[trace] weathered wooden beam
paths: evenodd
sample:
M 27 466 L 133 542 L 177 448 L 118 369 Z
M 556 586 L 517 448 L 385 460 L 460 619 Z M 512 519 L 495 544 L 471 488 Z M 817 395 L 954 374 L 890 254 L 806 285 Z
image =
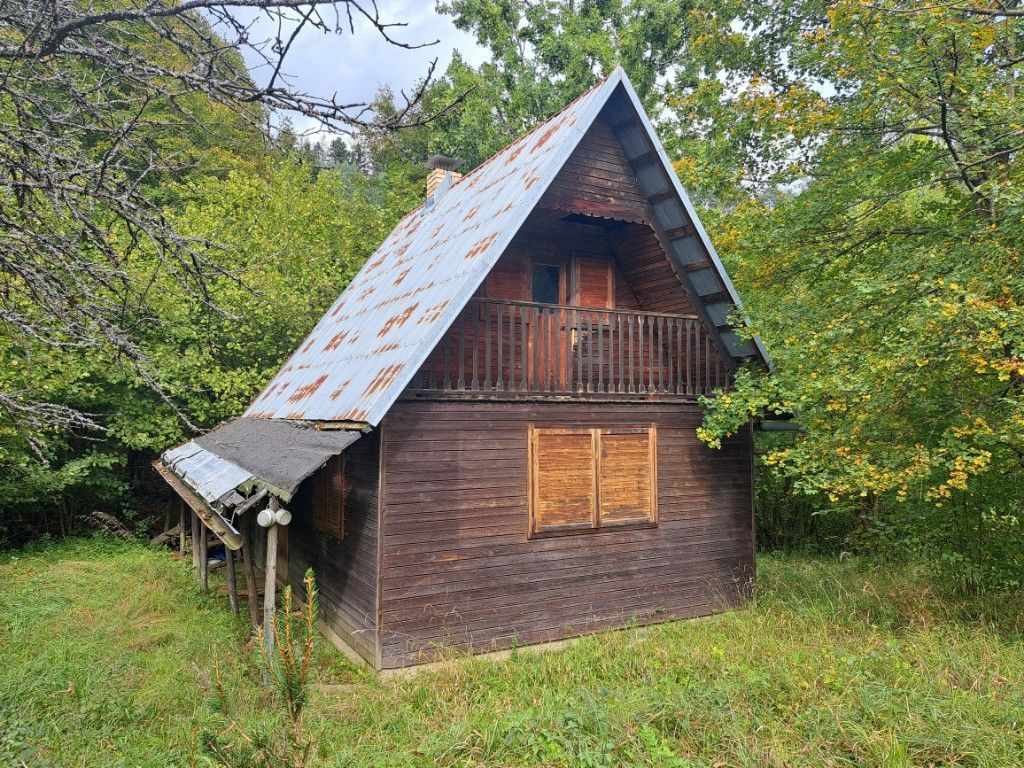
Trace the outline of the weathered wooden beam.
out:
M 689 224 L 685 224 L 664 230 L 666 239 L 673 240 L 682 237 L 692 236 L 695 232 L 695 230 L 693 226 Z
M 186 549 L 186 529 L 187 523 L 186 506 L 182 500 L 179 497 L 177 501 L 179 512 L 179 553 L 183 555 Z
M 268 492 L 266 488 L 265 488 L 247 499 L 242 503 L 236 506 L 233 510 L 233 515 L 235 519 L 260 501 L 265 498 Z
M 648 197 L 649 203 L 653 206 L 657 203 L 673 198 L 677 195 L 675 189 L 670 187 L 664 191 L 653 194 Z
M 263 626 L 265 646 L 268 658 L 272 658 L 274 651 L 274 618 L 276 602 L 277 540 L 278 536 L 277 523 L 272 523 L 267 529 L 265 565 L 264 605 Z M 271 496 L 269 507 L 271 511 L 276 512 L 279 508 L 279 502 L 276 496 Z
M 252 627 L 259 626 L 259 612 L 257 606 L 257 600 L 258 598 L 253 554 L 252 537 L 247 534 L 241 551 L 244 559 L 244 574 L 246 582 L 247 599 Z
M 228 547 L 237 550 L 241 545 L 241 536 L 233 526 L 218 513 L 210 509 L 202 499 L 198 496 L 175 475 L 157 459 L 151 464 L 154 468 L 164 479 L 184 502 L 198 515 L 206 527 Z
M 173 501 L 168 501 L 165 511 L 165 521 L 162 529 L 165 533 L 171 531 L 173 518 L 174 508 Z
M 199 575 L 200 561 L 200 545 L 199 541 L 200 535 L 200 522 L 198 517 L 193 510 L 191 517 L 191 550 L 193 567 L 196 569 L 197 579 Z
M 150 539 L 150 544 L 153 545 L 163 544 L 179 537 L 180 531 L 179 526 L 175 525 L 174 527 L 169 528 L 158 534 Z
M 692 272 L 711 267 L 714 265 L 708 260 L 705 259 L 685 265 L 682 267 L 685 272 Z
M 209 591 L 209 578 L 208 539 L 207 532 L 204 526 L 200 522 L 199 557 L 199 567 L 200 579 L 204 590 Z
M 726 290 L 721 290 L 704 295 L 701 297 L 705 304 L 715 304 L 715 303 L 731 301 L 731 298 Z M 708 325 L 712 327 L 718 327 L 709 320 Z M 723 353 L 728 354 L 724 349 Z
M 227 577 L 228 595 L 230 608 L 233 614 L 238 615 L 239 611 L 238 597 L 236 579 L 234 552 L 229 548 L 225 548 L 225 561 L 227 572 Z

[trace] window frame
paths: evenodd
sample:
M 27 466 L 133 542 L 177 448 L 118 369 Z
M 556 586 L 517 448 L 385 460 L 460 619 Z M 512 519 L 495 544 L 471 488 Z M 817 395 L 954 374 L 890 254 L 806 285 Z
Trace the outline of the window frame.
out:
M 570 427 L 553 426 L 548 427 L 529 424 L 527 437 L 528 507 L 527 537 L 531 539 L 656 528 L 659 523 L 657 452 L 657 426 L 653 424 L 644 426 Z M 540 527 L 537 511 L 539 494 L 537 460 L 538 451 L 537 440 L 541 434 L 591 434 L 591 455 L 593 479 L 593 508 L 591 512 L 591 523 L 589 527 L 580 524 Z M 648 441 L 650 496 L 649 516 L 645 518 L 635 518 L 620 522 L 603 523 L 601 519 L 601 435 L 646 434 Z

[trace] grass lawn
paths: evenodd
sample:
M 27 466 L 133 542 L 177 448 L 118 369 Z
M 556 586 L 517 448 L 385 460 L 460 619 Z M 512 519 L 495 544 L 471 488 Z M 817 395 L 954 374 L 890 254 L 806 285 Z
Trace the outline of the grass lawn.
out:
M 611 633 L 581 640 L 563 651 L 539 654 L 521 651 L 505 662 L 469 660 L 452 668 L 380 682 L 325 646 L 318 651 L 316 674 L 320 681 L 353 683 L 351 688 L 314 691 L 305 724 L 315 743 L 311 766 L 707 766 L 1024 766 L 1024 611 L 1019 598 L 944 600 L 929 587 L 925 568 L 883 567 L 852 559 L 841 562 L 768 556 L 759 561 L 759 597 L 748 609 L 716 617 Z M 0 766 L 211 766 L 201 746 L 207 731 L 216 727 L 210 682 L 215 657 L 246 737 L 282 727 L 280 709 L 262 688 L 243 625 L 229 616 L 224 599 L 201 593 L 185 565 L 163 551 L 103 540 L 78 540 L 34 552 L 0 556 Z

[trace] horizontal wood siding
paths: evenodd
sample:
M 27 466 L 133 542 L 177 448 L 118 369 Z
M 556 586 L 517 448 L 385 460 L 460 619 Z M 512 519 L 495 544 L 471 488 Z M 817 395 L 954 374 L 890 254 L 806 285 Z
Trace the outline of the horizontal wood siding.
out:
M 498 261 L 476 295 L 488 298 L 518 300 L 530 300 L 529 264 L 533 258 L 542 262 L 551 258 L 561 258 L 570 262 L 574 258 L 590 260 L 611 260 L 614 256 L 607 235 L 599 227 L 559 221 L 549 223 L 529 222 L 520 230 Z M 613 279 L 614 295 L 613 306 L 628 309 L 640 309 L 641 305 L 620 265 L 615 262 Z M 574 301 L 570 302 L 588 307 L 592 304 Z M 603 308 L 607 303 L 603 301 L 596 305 Z
M 631 225 L 614 233 L 610 237 L 617 264 L 637 297 L 643 310 L 654 312 L 691 315 L 696 313 L 692 302 L 673 271 L 657 237 L 650 227 L 642 225 Z M 701 334 L 702 338 L 678 351 L 666 350 L 667 355 L 675 353 L 677 357 L 687 356 L 688 360 L 680 359 L 678 364 L 689 366 L 689 370 L 697 371 L 726 370 L 725 360 L 706 334 Z
M 594 123 L 549 187 L 541 201 L 541 206 L 574 213 L 633 222 L 649 222 L 651 218 L 649 203 L 641 192 L 620 144 L 604 119 L 600 118 Z
M 620 268 L 643 309 L 650 311 L 677 314 L 695 314 L 695 309 L 686 292 L 673 271 L 657 236 L 648 225 L 631 225 L 609 235 L 610 245 Z
M 375 663 L 376 645 L 378 529 L 379 430 L 362 437 L 346 451 L 344 465 L 345 505 L 344 536 L 341 540 L 314 530 L 313 490 L 316 474 L 304 482 L 291 505 L 294 513 L 289 534 L 289 580 L 298 593 L 302 593 L 302 581 L 306 570 L 311 567 L 316 575 L 321 618 L 370 663 Z
M 383 667 L 396 667 L 431 659 L 440 646 L 479 651 L 553 640 L 636 621 L 643 623 L 710 613 L 739 603 L 749 592 L 753 569 L 749 434 L 733 439 L 720 452 L 704 448 L 694 436 L 701 412 L 694 404 L 491 403 L 399 402 L 388 415 L 384 474 L 385 494 L 382 559 L 380 644 Z M 528 425 L 554 427 L 657 427 L 658 527 L 590 532 L 548 538 L 528 539 Z

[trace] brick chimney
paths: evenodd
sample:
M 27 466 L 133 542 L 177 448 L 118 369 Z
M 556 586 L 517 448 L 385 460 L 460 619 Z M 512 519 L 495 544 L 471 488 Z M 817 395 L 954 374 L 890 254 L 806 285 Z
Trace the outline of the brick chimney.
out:
M 427 177 L 426 188 L 426 198 L 440 197 L 450 186 L 461 178 L 462 174 L 455 171 L 460 163 L 455 158 L 439 155 L 431 155 L 427 161 L 427 166 L 430 170 Z

